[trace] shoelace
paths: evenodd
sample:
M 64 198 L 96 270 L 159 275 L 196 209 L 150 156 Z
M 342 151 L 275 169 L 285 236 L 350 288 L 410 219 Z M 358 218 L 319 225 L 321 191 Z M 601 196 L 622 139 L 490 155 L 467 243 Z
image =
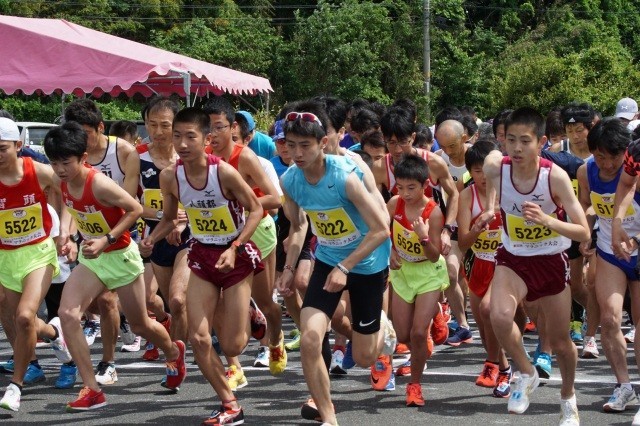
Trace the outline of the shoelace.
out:
M 421 392 L 418 386 L 412 385 L 414 386 L 409 386 L 408 389 L 409 396 L 418 399 L 422 397 Z
M 272 360 L 279 360 L 283 357 L 282 352 L 282 350 L 280 346 L 275 347 L 270 349 L 270 356 Z
M 483 378 L 491 378 L 493 369 L 494 367 L 487 365 L 485 365 L 483 370 L 481 374 L 482 374 Z
M 98 374 L 100 375 L 104 375 L 109 366 L 109 364 L 108 363 L 100 362 L 98 365 L 97 370 L 98 368 Z
M 79 399 L 83 398 L 91 394 L 91 389 L 87 387 L 83 387 L 80 392 L 79 395 Z

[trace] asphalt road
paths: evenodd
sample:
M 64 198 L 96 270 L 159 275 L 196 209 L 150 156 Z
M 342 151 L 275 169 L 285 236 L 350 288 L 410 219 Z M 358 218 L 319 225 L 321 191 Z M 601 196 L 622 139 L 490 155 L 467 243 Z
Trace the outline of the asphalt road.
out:
M 474 383 L 484 360 L 479 338 L 475 332 L 475 342 L 458 348 L 439 346 L 430 361 L 423 382 L 423 391 L 427 404 L 421 408 L 406 408 L 404 399 L 407 377 L 397 378 L 397 389 L 391 392 L 376 392 L 370 389 L 368 370 L 356 367 L 346 376 L 332 380 L 332 394 L 340 425 L 450 425 L 473 424 L 554 425 L 559 422 L 559 374 L 555 360 L 552 378 L 535 392 L 529 410 L 523 415 L 508 415 L 506 400 L 493 398 L 489 389 L 477 387 Z M 27 387 L 23 390 L 21 410 L 17 413 L 6 411 L 0 413 L 0 424 L 40 424 L 51 425 L 78 424 L 88 425 L 123 424 L 197 425 L 220 403 L 194 364 L 192 353 L 188 351 L 188 376 L 179 393 L 171 394 L 159 385 L 164 372 L 164 362 L 146 362 L 141 359 L 142 353 L 117 353 L 118 383 L 104 388 L 109 405 L 101 409 L 84 413 L 69 414 L 64 411 L 66 402 L 74 399 L 80 388 L 78 384 L 74 390 L 58 390 L 53 387 L 60 366 L 49 348 L 39 348 L 37 352 L 47 377 L 46 382 Z M 308 395 L 301 368 L 299 352 L 290 353 L 288 369 L 279 377 L 270 376 L 268 369 L 251 368 L 258 346 L 253 341 L 241 357 L 249 383 L 247 387 L 238 390 L 237 395 L 244 409 L 247 424 L 270 425 L 318 424 L 300 418 L 300 407 Z M 606 414 L 600 409 L 610 395 L 615 381 L 603 355 L 598 360 L 579 360 L 576 387 L 582 425 L 631 424 L 636 409 L 619 414 Z M 4 334 L 0 330 L 0 359 L 5 360 L 11 352 Z M 100 359 L 100 339 L 91 347 L 94 366 Z M 532 351 L 536 344 L 536 335 L 525 335 L 525 345 Z M 9 383 L 10 376 L 0 375 L 1 389 Z M 629 350 L 628 361 L 633 365 L 633 351 Z M 293 327 L 288 319 L 285 324 L 287 331 Z M 404 358 L 396 357 L 394 364 L 400 364 Z M 636 367 L 630 369 L 635 376 Z

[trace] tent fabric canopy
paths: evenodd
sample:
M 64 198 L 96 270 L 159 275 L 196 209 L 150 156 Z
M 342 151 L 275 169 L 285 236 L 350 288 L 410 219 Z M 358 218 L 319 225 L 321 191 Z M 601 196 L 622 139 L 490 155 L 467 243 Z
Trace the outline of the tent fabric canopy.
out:
M 202 96 L 208 93 L 219 95 L 225 92 L 238 95 L 247 94 L 251 95 L 273 91 L 267 79 L 198 60 L 80 26 L 64 20 L 28 18 L 0 15 L 0 89 L 9 94 L 20 90 L 26 94 L 39 93 L 88 93 L 98 96 L 105 93 L 113 95 L 140 93 L 148 97 L 155 93 L 166 95 L 173 93 L 186 96 L 186 87 L 191 94 Z

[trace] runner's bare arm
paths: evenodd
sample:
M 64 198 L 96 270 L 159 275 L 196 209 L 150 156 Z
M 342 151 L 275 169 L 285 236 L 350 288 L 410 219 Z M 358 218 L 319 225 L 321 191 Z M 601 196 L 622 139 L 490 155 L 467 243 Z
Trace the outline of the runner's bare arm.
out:
M 288 239 L 288 248 L 286 254 L 285 265 L 291 266 L 292 268 L 285 268 L 276 281 L 276 286 L 279 292 L 284 296 L 290 296 L 296 290 L 292 289 L 294 273 L 292 269 L 295 266 L 302 250 L 308 227 L 308 222 L 305 214 L 302 208 L 296 203 L 291 198 L 281 183 L 284 194 L 284 199 L 283 208 L 285 215 L 290 220 L 290 227 Z
M 236 199 L 249 213 L 242 231 L 236 240 L 243 244 L 248 242 L 255 231 L 262 217 L 263 207 L 260 203 L 257 197 L 251 188 L 242 178 L 239 172 L 226 163 L 220 162 L 218 169 L 222 189 L 225 196 L 230 199 Z
M 550 186 L 552 189 L 554 197 L 558 204 L 562 206 L 568 215 L 570 222 L 563 221 L 544 214 L 540 223 L 534 218 L 528 217 L 528 207 L 526 202 L 523 208 L 523 217 L 534 221 L 542 224 L 548 228 L 572 240 L 582 242 L 590 241 L 591 237 L 591 233 L 587 223 L 585 213 L 576 196 L 569 177 L 565 171 L 558 167 L 552 167 L 550 175 Z
M 250 180 L 265 194 L 259 198 L 262 208 L 266 210 L 276 209 L 281 206 L 280 196 L 278 194 L 277 190 L 263 169 L 255 153 L 249 149 L 243 149 L 240 155 L 239 171 L 243 175 L 249 176 Z

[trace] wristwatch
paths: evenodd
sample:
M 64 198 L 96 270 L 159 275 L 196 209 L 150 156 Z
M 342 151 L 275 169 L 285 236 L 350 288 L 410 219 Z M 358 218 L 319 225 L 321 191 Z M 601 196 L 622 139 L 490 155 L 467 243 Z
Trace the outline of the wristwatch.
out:
M 110 245 L 115 244 L 117 242 L 117 238 L 116 238 L 109 233 L 107 233 L 106 236 L 107 240 Z
M 76 233 L 70 236 L 69 238 L 72 242 L 77 243 L 80 241 L 81 235 L 79 232 L 76 232 Z
M 455 225 L 445 224 L 443 227 L 443 229 L 448 230 L 450 234 L 454 234 L 456 232 L 457 228 L 457 226 Z
M 236 253 L 240 255 L 240 254 L 244 254 L 246 250 L 245 249 L 245 245 L 241 243 L 237 240 L 234 240 L 231 244 L 232 246 L 236 248 Z
M 634 236 L 631 237 L 631 241 L 632 239 L 636 244 L 639 249 L 640 247 L 640 239 L 639 237 L 634 235 Z
M 156 213 L 156 217 L 159 221 L 160 220 L 163 218 L 163 214 L 164 214 L 163 210 L 158 210 Z

